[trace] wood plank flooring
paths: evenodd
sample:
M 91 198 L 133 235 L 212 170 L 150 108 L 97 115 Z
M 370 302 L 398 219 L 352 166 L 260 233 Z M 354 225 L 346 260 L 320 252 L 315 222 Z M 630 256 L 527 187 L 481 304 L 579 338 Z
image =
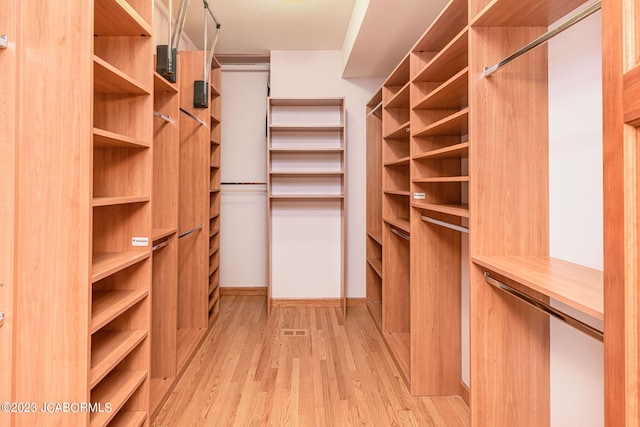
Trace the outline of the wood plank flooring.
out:
M 469 409 L 460 397 L 412 397 L 403 382 L 365 307 L 350 307 L 346 322 L 335 308 L 276 308 L 267 320 L 265 296 L 222 296 L 219 318 L 154 422 L 154 426 L 350 426 L 359 425 L 382 426 L 470 426 Z

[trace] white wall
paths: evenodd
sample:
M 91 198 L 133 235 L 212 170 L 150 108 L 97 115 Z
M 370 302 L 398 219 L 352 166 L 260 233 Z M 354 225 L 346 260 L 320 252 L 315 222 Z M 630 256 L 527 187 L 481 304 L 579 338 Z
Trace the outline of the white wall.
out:
M 365 105 L 383 82 L 382 78 L 341 79 L 342 61 L 341 51 L 271 51 L 271 96 L 299 98 L 312 97 L 344 97 L 346 105 L 347 151 L 347 296 L 351 298 L 364 298 L 366 294 L 365 272 L 366 260 L 365 244 L 366 224 L 366 138 Z
M 601 38 L 601 14 L 597 13 L 551 40 L 549 44 L 549 172 L 550 256 L 597 269 L 603 269 L 602 131 Z M 573 426 L 592 427 L 604 426 L 604 363 L 603 344 L 556 320 L 551 320 L 551 427 Z M 559 303 L 552 301 L 552 305 L 559 307 L 602 330 L 602 322 L 578 314 Z

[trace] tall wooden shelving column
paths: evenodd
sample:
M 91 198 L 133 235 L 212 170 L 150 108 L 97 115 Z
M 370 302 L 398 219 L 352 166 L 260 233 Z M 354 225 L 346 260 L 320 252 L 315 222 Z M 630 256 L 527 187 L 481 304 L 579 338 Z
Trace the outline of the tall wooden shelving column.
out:
M 123 1 L 96 2 L 94 13 L 94 28 L 93 179 L 92 294 L 90 331 L 91 337 L 91 365 L 89 373 L 90 398 L 92 402 L 111 403 L 113 412 L 92 413 L 89 420 L 92 426 L 138 423 L 148 425 L 150 346 L 150 313 L 151 263 L 149 242 L 151 234 L 151 185 L 153 125 L 152 21 L 152 1 L 134 0 L 128 4 Z M 138 247 L 135 238 L 143 238 Z
M 288 300 L 290 292 L 306 292 L 294 288 L 308 284 L 311 280 L 309 273 L 314 272 L 315 283 L 320 276 L 326 281 L 321 284 L 325 288 L 336 284 L 339 288 L 339 298 L 329 298 L 339 302 L 343 315 L 346 315 L 346 121 L 344 98 L 296 99 L 268 98 L 268 110 L 267 165 L 268 171 L 268 257 L 269 275 L 267 304 L 269 313 L 273 303 L 272 296 L 276 287 L 277 300 Z M 290 263 L 293 256 L 299 256 L 308 270 L 297 278 L 291 271 Z M 325 233 L 316 241 L 305 239 L 303 232 L 294 236 L 291 232 L 291 227 L 300 227 L 315 233 Z M 340 241 L 338 249 L 328 244 L 336 235 Z M 328 226 L 338 216 L 338 229 Z M 317 228 L 317 220 L 321 220 L 326 227 Z M 283 220 L 288 214 L 290 220 L 285 224 Z M 282 239 L 287 241 L 286 247 L 281 244 Z
M 640 28 L 637 21 L 628 18 L 638 14 L 640 6 L 637 0 L 604 1 L 602 5 L 603 21 L 603 52 L 604 200 L 605 236 L 604 261 L 604 285 L 606 318 L 605 327 L 605 426 L 638 426 L 640 422 L 640 362 L 638 358 L 640 351 L 640 312 L 639 269 L 640 261 L 638 219 L 640 210 L 638 195 L 640 182 L 638 164 L 640 154 L 638 148 L 640 117 L 638 105 L 640 82 L 640 69 L 638 61 L 640 50 L 639 41 Z
M 209 158 L 210 164 L 209 190 L 210 194 L 209 207 L 209 269 L 208 292 L 208 310 L 210 323 L 214 322 L 220 308 L 219 300 L 220 294 L 219 286 L 220 246 L 220 193 L 221 189 L 220 180 L 221 121 L 221 85 L 222 79 L 221 66 L 214 57 L 210 77 L 210 154 Z
M 471 329 L 471 398 L 472 426 L 502 425 L 545 426 L 550 424 L 549 317 L 486 283 L 485 273 L 545 303 L 552 298 L 598 319 L 603 320 L 602 272 L 549 257 L 548 160 L 548 116 L 547 51 L 545 46 L 539 46 L 488 77 L 482 75 L 484 68 L 489 67 L 516 51 L 546 31 L 548 26 L 582 4 L 582 0 L 555 1 L 551 0 L 472 0 L 469 6 L 470 25 L 469 96 L 471 145 L 469 153 L 470 167 L 471 255 L 473 263 L 470 271 Z
M 462 165 L 468 158 L 469 141 L 468 134 L 468 51 L 467 0 L 451 0 L 411 50 L 411 194 L 412 198 L 411 223 L 411 391 L 415 394 L 440 395 L 456 395 L 461 393 L 461 231 L 428 221 L 438 220 L 448 224 L 459 225 L 469 217 L 469 209 L 464 200 L 469 178 Z
M 367 234 L 366 253 L 367 262 L 366 283 L 366 301 L 367 307 L 375 323 L 380 331 L 382 330 L 382 226 L 382 111 L 382 88 L 372 98 L 366 106 L 367 120 L 367 204 L 366 230 Z
M 194 80 L 204 80 L 204 64 L 206 52 L 200 51 L 182 51 L 178 53 L 180 92 L 180 108 L 195 116 L 197 120 L 180 111 L 180 146 L 179 151 L 180 169 L 178 216 L 179 244 L 177 314 L 177 351 L 178 373 L 182 370 L 205 335 L 209 323 L 208 316 L 209 233 L 210 143 L 210 113 L 208 108 L 193 108 Z
M 163 116 L 154 118 L 153 170 L 152 221 L 152 239 L 153 243 L 152 258 L 153 265 L 152 292 L 151 368 L 150 409 L 152 420 L 177 377 L 177 355 L 176 350 L 178 259 L 178 198 L 179 156 L 179 91 L 177 83 L 170 83 L 158 74 L 154 72 L 154 111 Z

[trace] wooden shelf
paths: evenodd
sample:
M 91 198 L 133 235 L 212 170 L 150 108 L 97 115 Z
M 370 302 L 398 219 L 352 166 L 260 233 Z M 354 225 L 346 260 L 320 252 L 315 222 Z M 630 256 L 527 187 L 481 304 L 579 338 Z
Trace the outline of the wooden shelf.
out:
M 476 256 L 472 257 L 472 261 L 483 267 L 542 294 L 557 300 L 573 308 L 598 319 L 604 320 L 603 283 L 603 273 L 597 270 L 549 257 Z
M 209 310 L 209 311 L 213 308 L 218 301 L 218 299 L 217 295 L 214 295 L 209 301 L 209 306 L 208 304 Z
M 388 102 L 384 107 L 385 109 L 398 108 L 409 108 L 410 92 L 410 82 L 407 82 Z
M 383 221 L 388 224 L 400 229 L 401 230 L 408 234 L 410 234 L 411 229 L 410 228 L 410 224 L 409 220 L 405 219 L 391 218 L 383 218 Z
M 152 229 L 151 238 L 152 242 L 172 235 L 176 233 L 177 233 L 177 228 L 155 228 L 157 229 Z
M 469 182 L 469 176 L 452 176 L 450 177 L 439 177 L 423 178 L 413 179 L 412 182 L 415 183 L 442 183 L 465 182 Z
M 412 108 L 414 109 L 461 109 L 468 106 L 468 67 L 466 67 L 427 95 L 421 98 Z
M 219 285 L 218 281 L 214 281 L 214 282 L 210 284 L 208 289 L 208 293 L 210 296 L 212 292 L 215 291 L 216 287 L 217 289 Z
M 215 85 L 211 84 L 210 87 L 210 93 L 211 97 L 217 97 L 221 95 L 221 93 L 220 91 Z
M 95 412 L 90 415 L 90 424 L 92 427 L 97 426 L 106 426 L 109 422 L 119 411 L 147 377 L 147 371 L 114 371 L 93 390 L 91 394 L 91 402 L 104 404 L 110 402 L 112 407 L 112 412 Z
M 441 82 L 446 81 L 468 65 L 468 28 L 465 28 L 417 74 L 413 81 L 416 82 Z
M 218 189 L 211 189 L 209 190 L 210 194 L 215 193 L 219 193 L 221 191 L 218 187 Z
M 213 214 L 211 217 L 210 215 L 210 220 L 214 219 L 220 216 L 220 213 L 217 213 Z
M 94 3 L 94 34 L 98 36 L 136 36 L 149 37 L 152 33 L 152 27 L 146 20 L 141 17 L 139 13 L 124 0 L 101 0 Z
M 380 245 L 382 245 L 382 233 L 379 231 L 370 231 L 367 233 L 369 237 L 370 237 Z
M 94 147 L 119 148 L 138 148 L 142 149 L 149 148 L 151 144 L 147 141 L 141 140 L 94 127 L 93 130 L 93 143 Z
M 391 195 L 404 196 L 409 197 L 410 195 L 410 191 L 392 190 L 383 190 L 384 194 Z
M 434 211 L 451 215 L 465 218 L 469 218 L 469 209 L 468 204 L 443 204 L 421 203 L 417 203 L 415 202 L 411 205 L 416 208 Z
M 212 237 L 216 235 L 220 232 L 220 230 L 218 227 L 217 229 L 211 230 L 210 233 L 209 237 L 211 238 Z
M 132 251 L 128 252 L 106 253 L 97 252 L 93 254 L 92 269 L 92 284 L 106 277 L 144 260 L 150 256 L 150 252 L 146 251 Z
M 277 125 L 272 125 L 269 127 L 272 132 L 341 132 L 344 130 L 344 126 L 340 125 L 335 125 L 299 124 L 281 124 Z
M 382 278 L 382 259 L 380 258 L 371 258 L 367 259 L 368 263 L 380 278 Z
M 145 422 L 147 418 L 147 413 L 143 411 L 122 411 L 109 423 L 109 427 L 141 427 Z
M 543 27 L 547 27 L 559 19 L 586 2 L 583 0 L 568 0 L 564 1 L 546 0 L 528 0 L 524 1 L 514 0 L 493 0 L 488 3 L 486 7 L 472 19 L 471 26 L 486 27 L 528 27 L 532 26 Z
M 219 247 L 215 247 L 211 249 L 209 253 L 209 257 L 213 256 L 215 253 L 219 251 Z
M 403 86 L 409 81 L 410 71 L 410 58 L 408 54 L 407 54 L 390 74 L 383 84 L 383 86 Z
M 101 93 L 114 94 L 144 95 L 148 95 L 152 92 L 146 86 L 134 79 L 99 57 L 94 55 L 94 90 Z
M 268 150 L 272 153 L 293 153 L 291 154 L 298 153 L 342 153 L 344 150 L 341 148 L 271 148 Z
M 304 107 L 329 106 L 340 106 L 344 103 L 344 98 L 271 98 L 270 102 L 272 106 L 283 106 Z
M 173 386 L 176 378 L 154 378 L 153 376 L 150 380 L 150 413 L 154 414 L 155 412 L 160 406 L 168 395 L 169 392 Z
M 340 176 L 344 175 L 344 171 L 329 171 L 325 172 L 315 171 L 293 171 L 273 172 L 273 171 L 269 174 L 274 177 L 281 176 L 309 176 L 313 177 L 315 176 L 319 177 L 328 176 Z
M 446 159 L 447 158 L 468 158 L 470 142 L 467 142 L 462 143 L 446 147 L 439 149 L 433 150 L 413 156 L 412 160 Z
M 217 115 L 211 114 L 210 117 L 212 123 L 217 124 L 221 122 L 220 118 Z
M 210 164 L 210 168 L 213 169 L 219 169 L 220 167 L 220 165 L 218 164 Z
M 143 299 L 150 293 L 146 290 L 132 290 L 130 291 L 94 291 L 93 296 L 91 320 L 91 333 L 93 334 Z
M 384 336 L 386 342 L 389 347 L 398 367 L 406 382 L 410 383 L 410 333 L 404 333 L 396 332 L 392 333 L 386 332 Z
M 94 197 L 93 202 L 93 207 L 98 207 L 120 205 L 124 204 L 143 203 L 150 201 L 150 197 L 146 196 L 116 196 L 114 197 Z
M 436 52 L 442 50 L 445 42 L 454 38 L 467 23 L 468 15 L 468 4 L 466 0 L 453 0 L 442 10 L 412 49 L 413 52 Z
M 409 165 L 410 160 L 410 156 L 408 156 L 392 161 L 391 161 L 384 163 L 384 166 L 387 167 L 400 166 L 404 166 Z
M 214 265 L 209 268 L 209 272 L 208 276 L 210 277 L 211 276 L 219 269 L 219 264 L 215 264 L 217 265 Z
M 413 135 L 414 137 L 437 136 L 460 136 L 468 133 L 468 120 L 469 108 L 464 109 L 444 118 L 417 131 Z
M 411 122 L 407 121 L 393 130 L 383 137 L 385 139 L 404 139 L 408 140 L 410 136 L 410 123 Z M 409 131 L 406 130 L 409 129 Z
M 301 194 L 295 195 L 291 194 L 283 195 L 272 195 L 268 196 L 274 200 L 340 200 L 344 199 L 344 195 L 333 195 L 311 194 Z
M 177 84 L 170 82 L 163 77 L 161 75 L 154 71 L 154 92 L 163 92 L 177 94 L 179 91 Z
M 139 330 L 128 330 L 124 331 L 99 331 L 92 335 L 90 383 L 90 388 L 92 389 L 139 344 L 148 336 L 147 331 Z

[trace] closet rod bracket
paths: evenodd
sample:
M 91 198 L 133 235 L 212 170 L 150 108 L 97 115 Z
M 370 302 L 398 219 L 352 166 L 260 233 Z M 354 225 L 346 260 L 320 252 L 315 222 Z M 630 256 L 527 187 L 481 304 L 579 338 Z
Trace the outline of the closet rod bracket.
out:
M 2 34 L 1 36 L 0 34 L 0 49 L 4 49 L 8 48 L 8 37 L 6 34 Z

